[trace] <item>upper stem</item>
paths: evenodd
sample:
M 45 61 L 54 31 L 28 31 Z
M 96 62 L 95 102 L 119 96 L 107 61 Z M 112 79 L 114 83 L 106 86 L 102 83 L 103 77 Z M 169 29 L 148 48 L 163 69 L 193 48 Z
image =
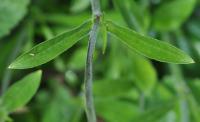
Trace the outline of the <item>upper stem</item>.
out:
M 95 44 L 96 44 L 98 30 L 100 23 L 101 12 L 100 8 L 100 4 L 99 0 L 91 0 L 92 10 L 94 18 L 94 23 L 91 30 L 90 35 L 88 46 L 87 58 L 86 62 L 85 75 L 85 91 L 86 109 L 86 113 L 88 121 L 89 122 L 96 122 L 96 117 L 94 104 L 93 95 L 92 84 L 93 86 L 93 56 L 95 48 Z
M 91 3 L 93 16 L 100 16 L 101 14 L 100 1 L 98 0 L 91 0 Z

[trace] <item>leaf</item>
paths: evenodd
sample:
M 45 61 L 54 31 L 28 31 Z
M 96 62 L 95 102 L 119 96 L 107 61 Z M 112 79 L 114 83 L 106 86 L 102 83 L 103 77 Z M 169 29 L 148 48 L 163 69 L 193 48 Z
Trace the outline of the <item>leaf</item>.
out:
M 8 113 L 6 111 L 3 107 L 0 107 L 0 122 L 6 122 L 6 120 L 8 120 L 9 116 L 8 118 Z
M 109 32 L 110 32 L 117 37 L 125 44 L 131 49 L 149 58 L 157 60 L 163 62 L 175 63 L 179 64 L 183 64 L 194 63 L 193 59 L 189 57 L 189 56 L 179 49 L 169 44 L 150 37 L 145 36 L 138 33 L 129 29 L 121 27 L 117 25 L 110 21 L 107 21 L 107 28 Z
M 12 112 L 16 110 L 16 109 L 21 107 L 25 105 L 33 96 L 36 92 L 40 84 L 41 76 L 42 72 L 41 71 L 37 71 L 35 72 L 30 74 L 10 87 L 1 98 L 2 100 L 1 106 L 3 106 L 6 110 L 8 112 Z
M 8 34 L 12 28 L 16 26 L 19 21 L 23 18 L 26 13 L 28 4 L 29 4 L 30 0 L 1 0 L 0 9 L 0 38 Z
M 159 30 L 164 31 L 174 30 L 180 27 L 186 20 L 191 14 L 195 6 L 196 0 L 172 0 L 162 5 L 156 10 L 153 19 L 154 17 L 154 24 L 155 28 Z
M 96 110 L 97 115 L 101 117 L 106 122 L 132 122 L 134 121 L 130 121 L 134 118 L 134 115 L 138 115 L 139 108 L 134 104 L 131 102 L 119 100 L 113 99 L 106 99 L 102 98 L 102 99 L 95 100 L 95 104 Z
M 106 54 L 105 53 L 107 46 L 107 38 L 108 38 L 106 25 L 105 22 L 105 14 L 103 13 L 101 18 L 100 21 L 100 25 L 98 30 L 97 39 L 98 40 L 101 42 L 102 42 L 102 54 Z
M 82 48 L 77 49 L 73 54 L 71 58 L 69 59 L 69 63 L 67 64 L 67 68 L 70 69 L 77 70 L 84 69 L 85 65 L 85 60 L 87 56 L 87 48 L 86 47 L 82 47 Z
M 60 13 L 47 13 L 43 15 L 41 15 L 45 17 L 44 20 L 44 21 L 48 21 L 46 22 L 50 23 L 63 26 L 71 26 L 69 27 L 80 24 L 84 21 L 88 19 L 90 16 L 90 14 L 86 13 L 71 15 L 71 14 L 66 15 L 66 13 L 62 13 L 58 12 Z
M 99 37 L 103 42 L 102 52 L 104 55 L 107 47 L 107 32 L 106 25 L 103 23 L 100 24 L 99 35 L 98 35 Z
M 112 81 L 106 80 L 104 81 L 98 81 L 94 82 L 94 86 L 93 87 L 94 95 L 97 97 L 105 97 L 103 98 L 108 97 L 110 98 L 113 97 L 111 98 L 116 97 L 122 97 L 127 95 L 127 93 L 128 93 L 134 88 L 134 84 L 132 82 L 120 81 Z
M 69 92 L 67 88 L 66 88 L 61 84 L 55 83 L 57 84 L 54 84 L 55 89 L 51 95 L 50 94 L 47 96 L 51 96 L 50 99 L 43 99 L 46 101 L 44 101 L 46 105 L 44 108 L 44 106 L 40 108 L 43 110 L 42 114 L 41 122 L 79 122 L 79 120 L 81 117 L 82 111 L 81 102 L 80 100 L 82 99 L 75 99 L 72 97 L 71 97 Z M 56 81 L 51 81 L 54 82 Z
M 80 26 L 70 31 L 66 32 L 63 33 L 55 37 L 54 38 L 39 44 L 32 48 L 31 50 L 17 58 L 9 67 L 9 68 L 16 69 L 21 69 L 32 68 L 43 64 L 55 58 L 64 52 L 76 43 L 87 35 L 88 35 L 89 32 L 91 27 L 91 21 L 88 21 L 86 22 Z
M 151 92 L 155 86 L 157 79 L 157 74 L 155 69 L 149 60 L 133 52 L 132 54 L 131 52 L 132 56 L 132 67 L 133 65 L 131 73 L 134 77 L 134 82 L 139 89 L 145 93 L 145 95 L 150 95 L 151 93 Z
M 190 21 L 187 25 L 188 30 L 190 34 L 199 40 L 200 38 L 200 19 L 198 19 Z
M 171 101 L 173 102 L 171 103 L 166 104 L 166 103 L 161 106 L 157 106 L 154 108 L 148 110 L 136 117 L 134 117 L 136 118 L 131 121 L 135 122 L 155 122 L 159 120 L 164 116 L 171 110 L 174 108 L 175 104 L 176 103 L 172 103 L 175 101 Z
M 128 0 L 125 2 L 121 2 L 121 0 L 113 0 L 113 2 L 115 5 L 119 10 L 124 19 L 124 20 L 130 28 L 132 28 L 136 30 L 137 31 L 142 32 L 146 32 L 147 27 L 148 28 L 150 18 L 149 20 L 148 18 L 148 11 L 145 11 L 144 7 L 143 6 L 138 4 L 134 1 L 132 0 Z
M 88 8 L 90 4 L 90 0 L 73 0 L 72 3 L 71 8 L 70 6 L 70 11 L 76 13 L 81 12 Z
M 0 80 L 4 74 L 4 73 L 6 69 L 9 64 L 8 65 L 8 60 L 10 56 L 9 56 L 14 49 L 14 48 L 16 44 L 17 40 L 11 40 L 13 41 L 9 41 L 2 44 L 1 42 L 1 47 L 0 48 L 2 51 L 0 53 L 0 70 L 1 68 L 0 73 Z
M 200 80 L 199 79 L 195 79 L 191 81 L 190 80 L 189 84 L 188 84 L 193 95 L 198 102 L 199 104 L 200 102 Z

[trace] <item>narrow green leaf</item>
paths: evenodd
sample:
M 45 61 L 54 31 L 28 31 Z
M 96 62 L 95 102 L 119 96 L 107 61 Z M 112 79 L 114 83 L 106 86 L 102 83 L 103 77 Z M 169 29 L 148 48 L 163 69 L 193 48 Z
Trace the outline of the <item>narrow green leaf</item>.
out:
M 54 38 L 39 44 L 32 48 L 31 50 L 17 58 L 9 67 L 9 68 L 16 69 L 21 69 L 32 68 L 43 64 L 55 58 L 62 53 L 68 49 L 76 43 L 81 39 L 85 37 L 89 33 L 91 26 L 92 22 L 89 20 L 80 26 L 68 32 L 63 33 L 55 37 Z
M 138 33 L 132 30 L 125 28 L 119 26 L 110 21 L 107 21 L 107 28 L 109 32 L 110 32 L 117 37 L 125 44 L 131 49 L 149 58 L 157 60 L 163 62 L 175 63 L 179 64 L 183 64 L 194 63 L 193 59 L 189 57 L 189 56 L 179 49 L 169 44 L 150 37 L 145 36 Z
M 8 112 L 12 112 L 18 108 L 19 108 L 25 105 L 33 96 L 36 92 L 40 84 L 41 77 L 42 73 L 41 71 L 37 71 L 35 72 L 30 74 L 10 87 L 2 97 L 2 101 L 1 106 L 3 106 L 6 110 Z
M 107 32 L 106 27 L 102 27 L 102 32 L 103 46 L 102 53 L 105 54 L 107 46 Z
M 107 47 L 107 31 L 106 24 L 104 22 L 104 14 L 103 17 L 101 24 L 100 23 L 99 35 L 98 35 L 99 37 L 103 42 L 102 52 L 104 55 Z

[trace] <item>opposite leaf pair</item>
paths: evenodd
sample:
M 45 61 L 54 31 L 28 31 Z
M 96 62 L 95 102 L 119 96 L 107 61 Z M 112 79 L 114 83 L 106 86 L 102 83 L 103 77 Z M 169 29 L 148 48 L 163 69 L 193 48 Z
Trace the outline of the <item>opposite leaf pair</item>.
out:
M 189 56 L 182 51 L 175 47 L 167 43 L 148 37 L 142 35 L 132 30 L 125 28 L 119 26 L 110 21 L 105 22 L 101 24 L 105 24 L 106 28 L 106 32 L 109 32 L 117 37 L 131 49 L 149 58 L 164 62 L 176 63 L 185 64 L 190 63 L 194 63 L 193 59 L 189 57 Z M 70 31 L 61 34 L 49 40 L 39 44 L 32 48 L 31 50 L 17 58 L 9 67 L 9 68 L 16 69 L 21 69 L 32 68 L 43 64 L 55 58 L 64 52 L 80 40 L 88 35 L 91 29 L 92 24 L 92 20 L 88 20 L 78 27 Z M 105 36 L 105 31 L 104 34 Z

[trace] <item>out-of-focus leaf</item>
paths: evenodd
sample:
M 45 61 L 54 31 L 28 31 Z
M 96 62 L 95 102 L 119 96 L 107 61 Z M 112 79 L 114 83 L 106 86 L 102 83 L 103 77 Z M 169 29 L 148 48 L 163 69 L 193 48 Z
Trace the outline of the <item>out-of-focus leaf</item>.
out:
M 104 54 L 106 50 L 107 44 L 107 32 L 106 25 L 103 23 L 101 23 L 99 31 L 98 39 L 99 37 L 101 41 L 103 41 L 102 53 Z
M 193 95 L 194 94 L 190 94 L 186 96 L 186 97 L 188 101 L 189 106 L 192 117 L 195 121 L 196 122 L 200 122 L 200 118 L 199 113 L 200 115 L 200 109 L 199 105 Z
M 171 90 L 167 88 L 164 84 L 160 83 L 159 84 L 158 83 L 156 87 L 155 90 L 156 88 L 156 93 L 157 97 L 158 97 L 162 100 L 167 100 L 172 99 L 173 96 L 174 98 L 173 93 L 174 92 L 170 91 Z
M 163 117 L 161 117 L 163 118 L 157 121 L 158 122 L 177 122 L 176 114 L 175 111 L 172 110 L 170 111 Z
M 84 68 L 85 66 L 85 60 L 87 56 L 87 49 L 88 48 L 84 47 L 82 48 L 81 48 L 74 52 L 74 53 L 70 59 L 69 58 L 68 68 L 75 70 L 78 70 L 79 68 L 79 70 Z
M 71 31 L 63 33 L 55 37 L 54 38 L 39 44 L 32 48 L 31 50 L 17 58 L 9 67 L 9 68 L 16 69 L 21 69 L 32 68 L 43 64 L 55 58 L 62 53 L 68 49 L 75 44 L 75 43 L 83 38 L 88 35 L 89 32 L 91 27 L 91 21 L 89 20 L 80 26 L 76 28 Z
M 69 69 L 66 73 L 65 71 L 65 79 L 70 86 L 74 86 L 77 85 L 78 81 L 78 77 L 76 73 L 70 70 Z
M 194 20 L 189 22 L 187 25 L 188 31 L 189 29 L 190 34 L 199 39 L 200 39 L 200 20 L 198 19 L 199 20 Z
M 11 77 L 13 72 L 14 71 L 10 70 L 7 68 L 12 61 L 17 57 L 21 50 L 26 39 L 27 40 L 29 36 L 28 32 L 29 33 L 30 31 L 29 26 L 24 26 L 23 28 L 19 29 L 17 33 L 15 35 L 8 38 L 5 38 L 5 40 L 9 40 L 10 42 L 11 44 L 12 42 L 12 48 L 11 46 L 9 51 L 10 52 L 6 52 L 6 50 L 4 51 L 7 53 L 3 53 L 3 54 L 7 54 L 2 56 L 5 56 L 3 60 L 4 60 L 3 66 L 4 64 L 2 71 L 3 69 L 2 85 L 2 92 L 4 92 L 9 84 L 9 81 L 11 81 L 12 77 Z M 6 48 L 2 48 L 4 49 Z
M 106 80 L 104 81 L 98 81 L 94 82 L 94 86 L 93 87 L 94 95 L 97 97 L 110 97 L 108 98 L 115 97 L 122 97 L 124 96 L 134 88 L 134 84 L 132 82 L 124 81 L 112 81 Z
M 46 17 L 44 18 L 45 20 L 46 21 L 53 24 L 59 25 L 72 26 L 80 24 L 84 21 L 90 17 L 91 16 L 87 13 L 85 13 L 78 15 L 80 14 L 76 15 L 69 15 L 71 16 L 64 14 L 58 13 L 52 14 L 53 13 L 49 14 L 42 15 Z
M 90 4 L 90 0 L 73 0 L 72 3 L 71 7 L 70 8 L 71 11 L 77 13 L 77 12 L 81 12 L 88 8 Z
M 133 122 L 130 120 L 133 120 L 134 116 L 138 115 L 139 108 L 137 106 L 130 102 L 117 100 L 115 99 L 106 99 L 102 98 L 101 100 L 96 100 L 95 104 L 96 108 L 97 115 L 98 115 L 104 120 L 107 122 Z
M 153 108 L 154 109 L 150 109 L 146 111 L 131 121 L 140 122 L 156 122 L 158 121 L 164 116 L 171 110 L 173 109 L 175 104 L 173 103 L 168 104 L 170 103 L 167 104 Z
M 194 80 L 189 82 L 189 86 L 191 90 L 191 91 L 195 98 L 198 102 L 200 105 L 200 80 L 198 79 Z
M 109 2 L 111 1 L 105 0 L 101 0 L 100 3 L 101 3 L 101 7 L 103 11 L 108 7 L 109 7 Z
M 121 27 L 115 24 L 110 21 L 107 21 L 107 28 L 109 32 L 110 32 L 117 37 L 125 44 L 131 49 L 149 58 L 164 62 L 174 63 L 183 64 L 194 63 L 193 59 L 189 56 L 179 49 L 165 42 L 160 41 L 156 39 L 151 38 L 151 37 L 144 36 L 136 32 L 126 28 Z
M 59 85 L 60 86 L 54 86 L 56 87 L 55 91 L 55 95 L 54 93 L 52 98 L 51 96 L 51 100 L 46 107 L 47 107 L 44 112 L 42 119 L 42 122 L 79 122 L 81 113 L 82 113 L 82 109 L 81 106 L 80 101 L 78 101 L 71 97 L 68 91 L 64 87 Z
M 1 96 L 2 101 L 1 106 L 5 107 L 6 111 L 8 112 L 12 112 L 18 108 L 19 108 L 25 105 L 33 96 L 36 92 L 40 84 L 41 77 L 42 73 L 41 71 L 37 71 L 35 72 L 30 74 L 25 77 L 21 80 L 16 83 L 10 87 L 2 97 Z
M 125 2 L 121 2 L 121 0 L 113 0 L 113 1 L 121 13 L 124 19 L 124 21 L 126 21 L 129 27 L 135 29 L 137 31 L 141 32 L 145 32 L 147 27 L 148 27 L 149 23 L 149 19 L 145 19 L 148 17 L 147 11 L 145 11 L 145 9 L 134 1 L 132 0 L 128 0 Z
M 6 42 L 3 44 L 2 44 L 0 48 L 2 51 L 0 51 L 0 70 L 1 68 L 0 73 L 0 80 L 1 78 L 3 74 L 3 73 L 7 67 L 6 61 L 7 63 L 8 59 L 8 55 L 12 52 L 15 45 L 16 45 L 16 41 L 15 40 L 11 40 L 13 41 Z
M 9 117 L 8 118 L 8 114 L 4 107 L 0 107 L 0 122 L 4 122 L 7 121 Z
M 81 24 L 81 23 L 89 18 L 90 18 L 90 13 L 86 12 L 86 13 L 77 14 L 73 15 L 67 15 L 64 13 L 47 13 L 46 15 L 46 13 L 42 16 L 45 16 L 44 21 L 48 22 L 48 23 L 64 26 L 74 27 L 74 25 L 76 25 Z M 121 23 L 125 24 L 124 23 L 120 15 L 114 11 L 107 11 L 105 15 L 105 19 L 117 20 L 117 22 Z
M 173 0 L 166 3 L 165 3 L 158 8 L 157 9 L 155 12 L 153 19 L 154 19 L 154 27 L 158 30 L 165 31 L 174 30 L 180 27 L 186 20 L 191 14 L 195 6 L 196 0 Z
M 32 21 L 27 22 L 27 25 L 25 25 L 27 28 L 26 33 L 27 31 L 27 39 L 24 39 L 27 41 L 25 42 L 26 44 L 24 45 L 23 52 L 27 52 L 28 51 L 34 46 L 34 42 L 32 41 L 34 41 L 35 27 L 34 22 Z
M 133 55 L 132 62 L 133 62 L 132 64 L 133 68 L 132 66 L 132 72 L 133 70 L 132 74 L 134 78 L 135 83 L 140 90 L 144 92 L 144 93 L 149 95 L 154 87 L 156 83 L 157 79 L 157 75 L 155 70 L 153 66 L 149 60 L 144 58 L 144 57 L 138 55 L 133 52 L 135 54 L 131 54 Z
M 0 38 L 8 34 L 12 28 L 16 26 L 19 21 L 23 18 L 26 13 L 28 4 L 29 4 L 30 0 L 1 0 L 0 9 Z
M 41 30 L 46 40 L 52 39 L 54 36 L 54 35 L 52 31 L 47 25 L 43 25 L 41 28 Z
M 194 48 L 196 52 L 198 55 L 199 57 L 200 53 L 200 42 L 194 42 Z

